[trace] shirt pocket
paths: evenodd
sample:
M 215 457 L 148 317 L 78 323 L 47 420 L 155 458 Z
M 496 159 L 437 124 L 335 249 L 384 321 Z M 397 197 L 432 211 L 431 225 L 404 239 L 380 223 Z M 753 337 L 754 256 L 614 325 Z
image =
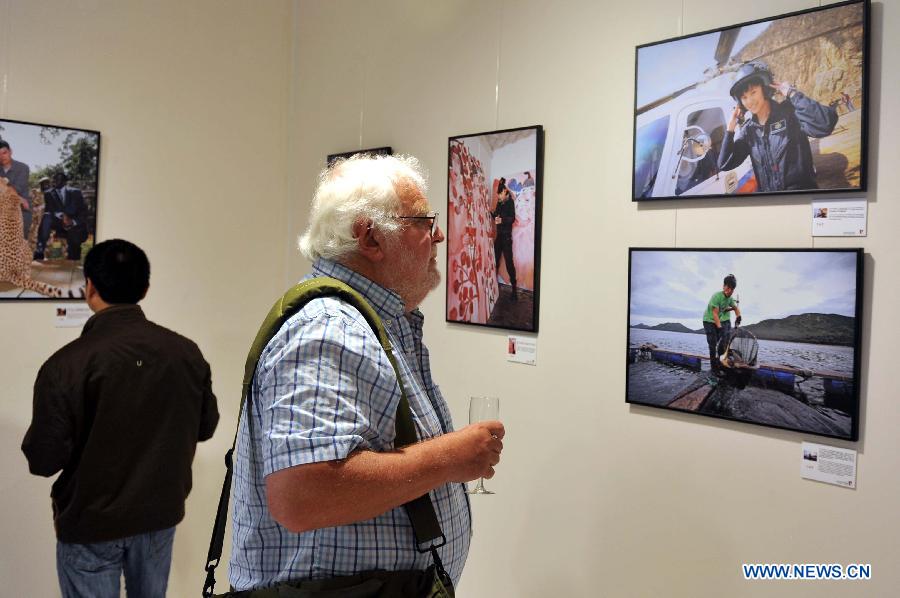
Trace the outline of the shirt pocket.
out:
M 443 433 L 439 419 L 425 391 L 416 385 L 412 395 L 407 397 L 410 405 L 417 434 L 420 440 L 425 440 L 439 436 Z
M 769 152 L 772 158 L 774 164 L 778 164 L 781 168 L 784 166 L 783 162 L 789 146 L 789 130 L 786 120 L 782 119 L 771 124 L 769 132 Z

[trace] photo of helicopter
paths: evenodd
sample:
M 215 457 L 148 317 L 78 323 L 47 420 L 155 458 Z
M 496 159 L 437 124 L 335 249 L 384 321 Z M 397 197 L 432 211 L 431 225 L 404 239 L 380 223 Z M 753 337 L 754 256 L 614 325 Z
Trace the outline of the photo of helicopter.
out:
M 866 71 L 869 2 L 853 1 L 636 47 L 633 200 L 720 197 L 764 193 L 865 190 Z M 762 88 L 767 105 L 763 107 L 739 95 L 755 84 Z M 739 163 L 729 151 L 742 143 L 744 152 Z

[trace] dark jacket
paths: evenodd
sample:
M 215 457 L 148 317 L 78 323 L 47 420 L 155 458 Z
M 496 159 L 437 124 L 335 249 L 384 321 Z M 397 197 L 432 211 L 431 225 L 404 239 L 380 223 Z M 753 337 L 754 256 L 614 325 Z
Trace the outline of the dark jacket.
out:
M 184 502 L 192 486 L 191 467 L 197 441 L 211 438 L 218 421 L 216 399 L 212 392 L 210 368 L 194 342 L 147 320 L 138 305 L 115 305 L 96 314 L 87 321 L 80 337 L 56 352 L 42 367 L 35 382 L 33 418 L 22 445 L 32 473 L 49 477 L 62 470 L 51 491 L 54 519 L 58 540 L 69 543 L 87 543 L 107 541 L 175 526 L 184 517 Z
M 747 120 L 736 137 L 734 132 L 727 132 L 720 152 L 719 167 L 722 171 L 734 169 L 750 156 L 759 191 L 764 192 L 813 189 L 817 188 L 816 176 L 808 137 L 820 138 L 831 134 L 837 122 L 837 114 L 834 109 L 818 103 L 795 90 L 788 100 L 779 103 L 772 101 L 770 115 L 765 125 L 759 124 L 755 116 Z
M 73 222 L 73 226 L 79 227 L 87 224 L 88 209 L 80 189 L 73 187 L 66 187 L 65 192 L 65 203 L 57 188 L 44 193 L 45 203 L 45 213 L 51 215 L 56 219 L 56 214 L 61 213 L 67 215 Z
M 499 216 L 502 222 L 496 225 L 497 236 L 511 237 L 514 223 L 516 218 L 515 205 L 515 201 L 511 191 L 510 196 L 506 201 L 498 202 L 494 210 L 490 213 L 495 218 Z

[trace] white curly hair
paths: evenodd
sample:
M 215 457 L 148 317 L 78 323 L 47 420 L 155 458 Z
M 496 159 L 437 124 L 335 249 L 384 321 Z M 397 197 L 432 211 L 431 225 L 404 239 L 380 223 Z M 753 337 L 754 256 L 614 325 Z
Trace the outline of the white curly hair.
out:
M 320 173 L 318 186 L 313 200 L 308 228 L 300 237 L 298 245 L 301 252 L 307 259 L 314 261 L 319 258 L 338 259 L 353 254 L 357 247 L 357 241 L 353 234 L 353 224 L 361 219 L 371 220 L 373 227 L 389 233 L 396 232 L 401 226 L 396 217 L 401 202 L 396 189 L 397 182 L 409 181 L 416 185 L 424 195 L 427 190 L 426 174 L 416 158 L 411 156 L 359 155 L 345 160 L 340 160 Z

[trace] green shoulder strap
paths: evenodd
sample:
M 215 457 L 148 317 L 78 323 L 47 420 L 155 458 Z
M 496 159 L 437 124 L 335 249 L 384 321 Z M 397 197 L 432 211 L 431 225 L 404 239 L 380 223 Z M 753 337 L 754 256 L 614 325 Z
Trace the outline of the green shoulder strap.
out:
M 249 398 L 252 381 L 260 356 L 270 340 L 280 329 L 284 322 L 311 300 L 325 296 L 338 297 L 356 308 L 364 317 L 376 335 L 400 381 L 400 375 L 391 344 L 380 318 L 370 304 L 353 288 L 339 280 L 328 277 L 318 277 L 299 283 L 287 291 L 272 307 L 263 322 L 252 344 L 246 361 L 242 389 L 241 413 L 245 401 Z M 408 400 L 401 381 L 400 383 L 402 396 L 398 405 L 395 446 L 399 447 L 415 443 L 418 440 L 412 420 Z
M 317 277 L 297 284 L 276 301 L 265 318 L 252 344 L 246 360 L 238 419 L 232 446 L 225 455 L 226 474 L 219 502 L 205 568 L 207 575 L 202 596 L 212 597 L 215 583 L 214 572 L 221 558 L 231 490 L 233 457 L 245 402 L 249 413 L 250 389 L 260 356 L 271 339 L 286 321 L 312 299 L 326 296 L 340 298 L 356 308 L 364 317 L 376 335 L 394 370 L 401 390 L 401 397 L 398 403 L 395 427 L 395 447 L 407 446 L 418 441 L 407 396 L 389 338 L 379 317 L 372 306 L 356 291 L 345 283 L 331 277 Z M 404 505 L 412 522 L 417 544 L 431 543 L 426 549 L 416 547 L 422 552 L 430 552 L 437 559 L 436 547 L 442 546 L 445 540 L 428 493 Z

